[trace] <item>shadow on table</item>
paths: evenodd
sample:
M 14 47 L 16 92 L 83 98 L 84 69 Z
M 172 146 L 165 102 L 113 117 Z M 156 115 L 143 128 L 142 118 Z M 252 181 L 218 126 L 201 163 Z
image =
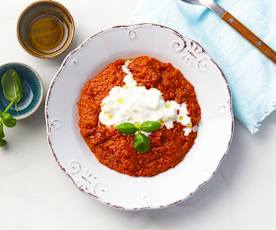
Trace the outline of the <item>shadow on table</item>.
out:
M 120 214 L 124 216 L 132 218 L 134 222 L 141 223 L 141 219 L 146 220 L 150 220 L 145 222 L 159 223 L 163 221 L 161 220 L 165 218 L 168 225 L 179 222 L 180 223 L 185 223 L 185 219 L 193 218 L 196 216 L 201 215 L 201 211 L 205 213 L 214 206 L 219 205 L 216 203 L 226 202 L 221 199 L 224 193 L 223 199 L 225 196 L 224 192 L 228 194 L 227 187 L 234 183 L 238 176 L 238 172 L 240 172 L 243 164 L 242 155 L 243 148 L 243 144 L 240 137 L 249 132 L 240 126 L 242 125 L 236 122 L 239 132 L 235 132 L 233 140 L 232 146 L 225 160 L 224 160 L 217 173 L 210 181 L 210 182 L 194 194 L 191 198 L 187 200 L 183 203 L 176 206 L 171 207 L 159 210 L 150 210 L 138 212 L 124 212 Z M 223 174 L 227 175 L 227 183 L 224 178 Z M 249 133 L 246 135 L 250 135 Z
M 272 128 L 273 129 L 276 125 L 276 111 L 271 114 L 271 115 L 267 117 L 260 128 L 260 131 L 253 137 L 255 138 L 263 140 L 263 139 L 267 138 L 267 137 L 269 134 Z
M 158 210 L 146 211 L 138 213 L 126 213 L 127 216 L 133 216 L 138 223 L 140 219 L 147 220 L 152 223 L 158 223 L 165 222 L 161 220 L 166 218 L 166 225 L 171 226 L 175 223 L 184 223 L 192 218 L 195 222 L 197 217 L 204 215 L 208 215 L 218 205 L 226 208 L 222 211 L 231 213 L 231 196 L 229 195 L 231 188 L 235 188 L 235 185 L 240 182 L 238 178 L 247 160 L 246 156 L 242 153 L 246 152 L 246 148 L 245 141 L 252 138 L 259 142 L 266 138 L 271 134 L 271 130 L 276 126 L 276 113 L 274 112 L 264 121 L 260 131 L 256 135 L 252 136 L 239 122 L 235 121 L 235 130 L 232 144 L 229 153 L 218 170 L 216 175 L 210 180 L 210 182 L 203 187 L 190 198 L 183 203 L 176 206 L 164 209 Z

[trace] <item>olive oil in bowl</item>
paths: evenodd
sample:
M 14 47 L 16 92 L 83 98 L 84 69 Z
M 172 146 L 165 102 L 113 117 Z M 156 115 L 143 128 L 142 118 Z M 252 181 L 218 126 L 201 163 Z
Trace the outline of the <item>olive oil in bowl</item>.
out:
M 17 25 L 17 33 L 18 39 L 23 48 L 29 53 L 37 57 L 42 58 L 52 58 L 57 56 L 64 52 L 70 45 L 73 39 L 74 35 L 74 22 L 72 17 L 68 10 L 64 6 L 59 3 L 54 1 L 44 0 L 40 0 L 29 5 L 22 13 L 19 18 Z
M 43 15 L 36 18 L 31 22 L 30 27 L 28 33 L 30 43 L 33 49 L 34 49 L 40 52 L 47 53 L 52 53 L 60 49 L 65 43 L 68 37 L 68 29 L 65 23 L 58 18 L 54 16 L 50 15 Z

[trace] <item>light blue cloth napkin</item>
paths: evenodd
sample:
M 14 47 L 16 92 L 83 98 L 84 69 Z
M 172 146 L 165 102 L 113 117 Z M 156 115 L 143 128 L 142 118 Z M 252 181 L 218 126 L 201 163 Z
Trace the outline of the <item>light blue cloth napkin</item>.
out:
M 234 111 L 235 117 L 243 123 L 249 130 L 253 134 L 258 131 L 262 121 L 273 111 L 276 109 L 276 66 L 263 55 L 222 20 L 209 10 L 201 6 L 190 5 L 179 0 L 140 0 L 137 8 L 131 17 L 130 23 L 137 23 L 148 22 L 160 24 L 173 28 L 185 36 L 193 39 L 199 42 L 222 69 L 225 74 L 230 86 L 233 98 Z M 276 0 L 219 0 L 218 3 L 242 22 L 275 50 L 276 46 Z

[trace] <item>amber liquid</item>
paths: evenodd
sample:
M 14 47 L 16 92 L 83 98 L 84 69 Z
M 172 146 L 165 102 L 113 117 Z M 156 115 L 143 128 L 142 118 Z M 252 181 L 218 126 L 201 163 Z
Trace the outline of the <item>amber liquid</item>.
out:
M 62 47 L 66 40 L 68 35 L 66 24 L 56 17 L 51 15 L 43 15 L 33 20 L 31 24 L 30 23 L 29 34 L 29 40 L 33 48 L 41 52 L 48 53 L 49 53 L 57 51 L 60 47 Z

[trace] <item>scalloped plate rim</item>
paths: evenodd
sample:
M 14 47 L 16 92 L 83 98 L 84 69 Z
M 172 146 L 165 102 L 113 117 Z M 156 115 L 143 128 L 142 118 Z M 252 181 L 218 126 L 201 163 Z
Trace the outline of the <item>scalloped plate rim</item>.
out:
M 67 54 L 58 70 L 52 79 L 50 83 L 45 102 L 45 113 L 44 111 L 46 126 L 46 130 L 47 142 L 50 149 L 55 159 L 60 167 L 65 173 L 72 181 L 75 186 L 82 192 L 90 196 L 104 204 L 111 207 L 122 210 L 127 211 L 135 211 L 148 210 L 161 209 L 169 207 L 174 206 L 185 201 L 185 200 L 189 199 L 199 190 L 203 187 L 213 178 L 226 156 L 229 151 L 230 146 L 232 141 L 234 130 L 234 118 L 232 106 L 232 96 L 230 90 L 229 85 L 225 76 L 223 72 L 216 62 L 212 59 L 203 47 L 196 41 L 181 34 L 175 30 L 169 27 L 162 25 L 154 23 L 138 23 L 140 24 L 126 25 L 122 25 L 114 26 L 108 29 L 102 30 L 90 36 L 68 54 Z M 202 48 L 202 52 L 205 53 L 210 60 L 212 62 L 216 65 L 222 76 L 225 82 L 225 84 L 228 90 L 230 102 L 230 111 L 232 120 L 231 123 L 231 134 L 226 148 L 224 153 L 217 166 L 210 177 L 205 181 L 198 185 L 198 187 L 187 196 L 182 199 L 175 201 L 175 202 L 155 207 L 146 206 L 141 208 L 128 208 L 110 203 L 103 200 L 94 194 L 83 190 L 76 182 L 70 174 L 62 165 L 59 160 L 52 146 L 50 134 L 51 130 L 49 123 L 48 108 L 48 104 L 50 99 L 52 88 L 58 78 L 60 73 L 63 69 L 67 62 L 69 58 L 81 49 L 84 48 L 87 42 L 97 36 L 103 33 L 110 31 L 114 29 L 120 29 L 124 28 L 129 29 L 134 29 L 146 26 L 150 26 L 159 27 L 170 31 L 177 35 L 181 40 L 185 41 L 187 39 L 193 42 Z

